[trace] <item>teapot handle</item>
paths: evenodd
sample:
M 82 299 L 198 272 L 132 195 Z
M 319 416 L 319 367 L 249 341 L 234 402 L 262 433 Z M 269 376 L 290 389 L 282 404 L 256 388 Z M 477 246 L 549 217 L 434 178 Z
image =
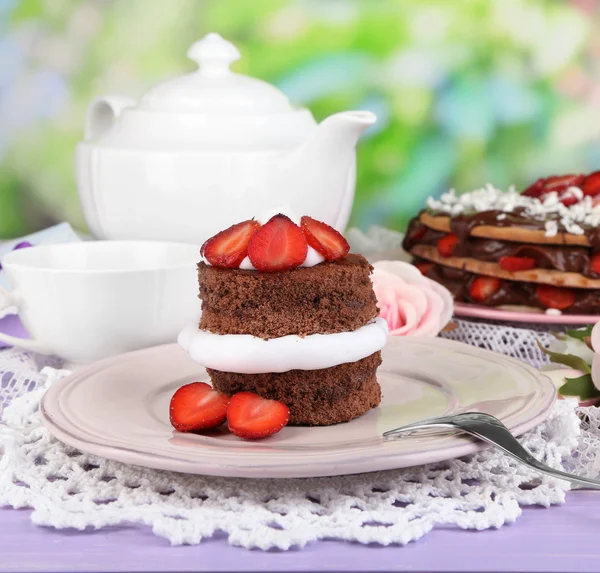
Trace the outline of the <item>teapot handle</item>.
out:
M 90 103 L 87 110 L 85 125 L 85 140 L 95 139 L 100 136 L 111 127 L 114 122 L 125 108 L 136 106 L 136 102 L 132 97 L 121 95 L 108 95 L 95 98 Z

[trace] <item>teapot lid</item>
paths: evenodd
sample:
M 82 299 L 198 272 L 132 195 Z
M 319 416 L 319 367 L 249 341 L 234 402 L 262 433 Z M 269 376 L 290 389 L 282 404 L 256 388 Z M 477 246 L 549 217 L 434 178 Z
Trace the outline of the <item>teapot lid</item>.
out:
M 240 58 L 240 52 L 236 47 L 216 33 L 210 33 L 190 47 L 187 53 L 188 57 L 197 62 L 200 67 L 197 71 L 172 79 L 157 85 L 142 97 L 138 109 L 166 112 L 190 113 L 266 114 L 294 112 L 294 110 L 286 96 L 275 87 L 263 81 L 230 71 L 229 65 Z

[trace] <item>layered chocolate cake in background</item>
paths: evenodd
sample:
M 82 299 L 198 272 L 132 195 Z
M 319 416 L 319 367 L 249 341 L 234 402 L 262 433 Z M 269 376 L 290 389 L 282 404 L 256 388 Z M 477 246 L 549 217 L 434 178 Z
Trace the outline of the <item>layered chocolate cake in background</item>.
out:
M 428 200 L 427 207 L 410 222 L 403 245 L 405 250 L 414 256 L 414 264 L 428 277 L 446 286 L 457 301 L 497 307 L 550 313 L 595 314 L 600 311 L 600 171 L 587 175 L 554 176 L 538 180 L 521 194 L 511 189 L 504 193 L 491 186 L 459 196 L 451 191 L 440 198 Z
M 372 267 L 361 255 L 348 254 L 349 246 L 340 233 L 320 222 L 304 216 L 298 225 L 284 215 L 277 214 L 262 225 L 254 221 L 246 221 L 220 233 L 205 243 L 198 269 L 202 314 L 198 329 L 181 333 L 180 342 L 195 360 L 206 367 L 214 388 L 230 396 L 247 390 L 262 397 L 284 403 L 290 410 L 290 425 L 329 425 L 354 419 L 379 404 L 382 395 L 375 373 L 381 362 L 381 350 L 387 338 L 387 324 L 380 319 L 370 277 Z

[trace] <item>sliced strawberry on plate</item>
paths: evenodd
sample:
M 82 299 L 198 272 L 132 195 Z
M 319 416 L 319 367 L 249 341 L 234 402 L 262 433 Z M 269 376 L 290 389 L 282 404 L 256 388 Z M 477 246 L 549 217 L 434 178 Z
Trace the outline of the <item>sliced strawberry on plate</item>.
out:
M 228 396 L 213 389 L 209 384 L 202 382 L 193 382 L 178 389 L 173 396 L 170 403 L 170 421 L 174 428 L 181 432 L 187 432 L 196 431 L 218 427 L 225 421 L 229 400 Z
M 425 261 L 421 261 L 421 262 L 414 263 L 414 265 L 425 277 L 433 267 L 433 263 Z
M 452 255 L 455 249 L 456 243 L 457 245 L 458 238 L 455 234 L 449 233 L 443 237 L 438 240 L 437 245 L 437 249 L 440 254 L 445 257 L 448 257 Z
M 541 284 L 536 287 L 536 295 L 541 304 L 548 308 L 563 310 L 570 307 L 575 303 L 576 297 L 575 293 L 573 289 L 557 287 L 549 285 Z
M 259 271 L 272 272 L 292 269 L 301 265 L 307 256 L 308 246 L 305 236 L 300 227 L 295 224 L 285 215 L 279 214 L 274 216 L 252 237 L 248 246 L 248 255 L 253 266 Z
M 470 298 L 475 302 L 483 302 L 500 289 L 501 282 L 498 278 L 484 276 L 476 277 L 471 284 L 469 291 Z
M 536 198 L 540 197 L 544 192 L 544 186 L 545 178 L 539 178 L 522 192 L 522 195 L 531 197 Z
M 556 192 L 560 194 L 565 191 L 570 187 L 580 187 L 586 176 L 582 174 L 567 174 L 569 175 L 551 176 L 545 179 L 544 184 L 544 193 Z
M 227 412 L 229 430 L 236 436 L 248 439 L 257 439 L 269 436 L 278 432 L 289 422 L 289 410 L 286 405 L 278 401 L 265 399 L 251 392 L 239 392 L 232 397 Z
M 591 255 L 590 262 L 590 270 L 595 273 L 595 274 L 600 275 L 600 252 Z
M 596 171 L 586 176 L 581 185 L 581 188 L 584 194 L 594 197 L 600 194 L 600 171 Z
M 252 237 L 260 228 L 260 224 L 254 220 L 249 220 L 236 224 L 218 233 L 206 241 L 201 248 L 201 254 L 212 266 L 223 268 L 238 268 L 243 259 L 246 257 L 249 243 Z
M 500 267 L 505 270 L 512 272 L 530 270 L 536 267 L 536 262 L 534 258 L 528 257 L 509 256 L 505 256 L 500 258 L 499 263 Z
M 309 245 L 329 261 L 335 260 L 346 256 L 350 250 L 350 245 L 341 233 L 330 226 L 322 222 L 304 215 L 301 219 L 301 227 L 304 234 Z

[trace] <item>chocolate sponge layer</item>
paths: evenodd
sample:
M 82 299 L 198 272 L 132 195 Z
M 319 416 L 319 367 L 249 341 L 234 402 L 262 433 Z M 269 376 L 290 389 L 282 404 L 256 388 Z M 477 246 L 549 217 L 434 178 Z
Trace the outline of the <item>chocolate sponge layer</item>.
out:
M 376 369 L 381 363 L 381 353 L 377 352 L 359 361 L 319 370 L 294 370 L 282 373 L 250 374 L 239 374 L 207 369 L 215 389 L 230 395 L 243 391 L 253 392 L 265 398 L 281 401 L 290 408 L 290 425 L 328 425 L 349 421 L 360 416 L 379 404 L 381 397 L 381 391 L 376 379 Z
M 289 271 L 269 273 L 264 272 L 216 268 L 201 262 L 198 267 L 202 313 L 199 328 L 220 334 L 249 334 L 267 339 L 293 334 L 302 336 L 318 333 L 330 333 L 354 330 L 364 325 L 377 316 L 376 299 L 369 276 L 372 268 L 363 256 L 351 254 L 340 260 L 322 263 L 313 267 L 293 269 Z

